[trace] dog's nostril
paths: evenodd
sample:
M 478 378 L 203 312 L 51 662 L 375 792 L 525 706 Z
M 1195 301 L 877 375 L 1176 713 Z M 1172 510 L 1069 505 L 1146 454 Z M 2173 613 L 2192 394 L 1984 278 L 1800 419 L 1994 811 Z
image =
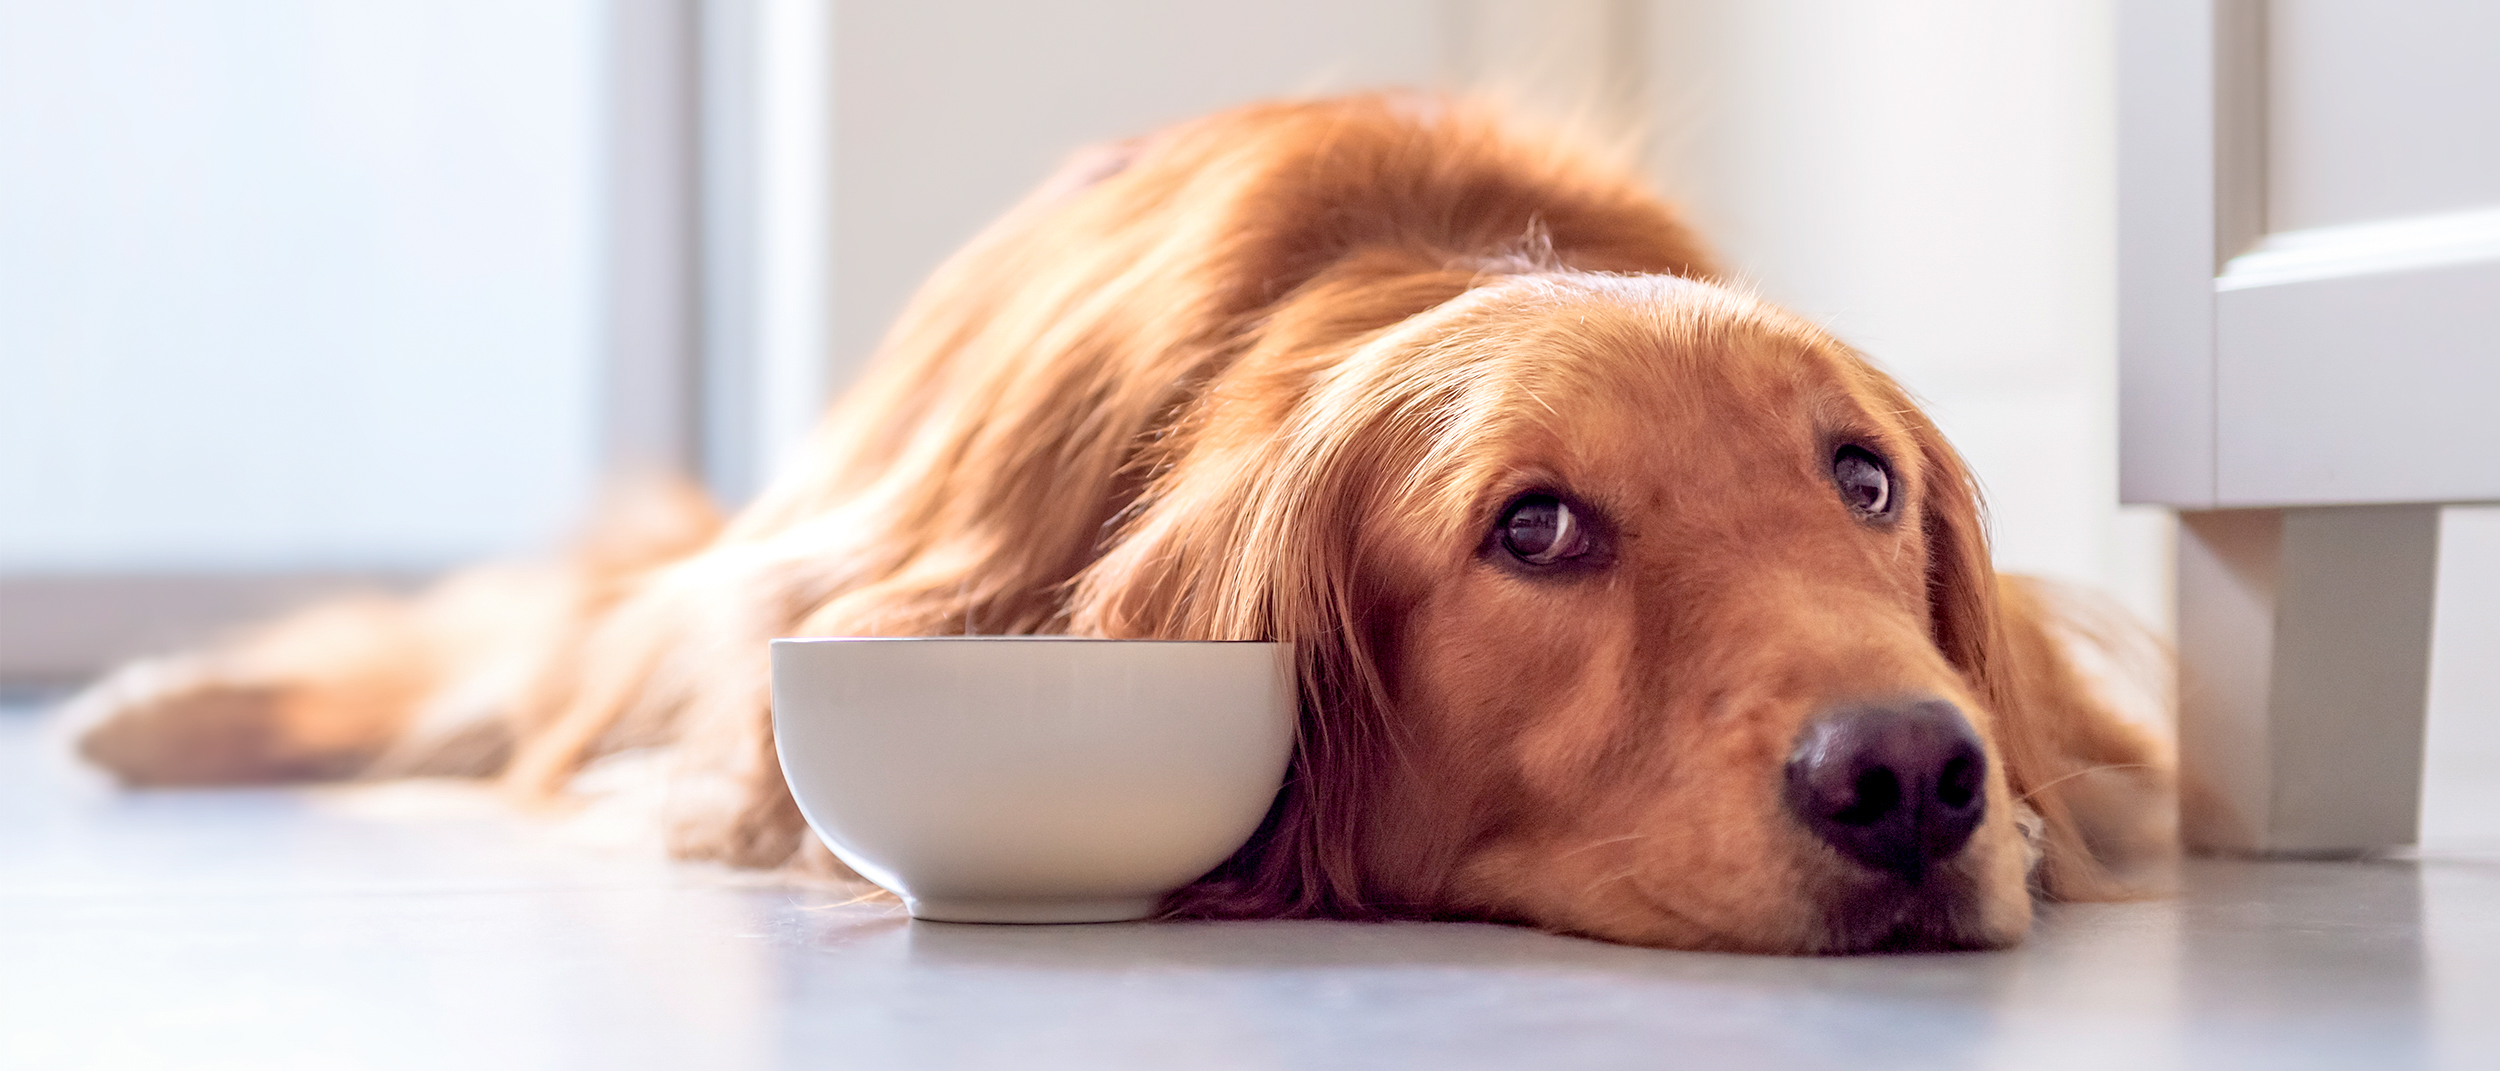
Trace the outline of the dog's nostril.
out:
M 1786 769 L 1788 804 L 1804 825 L 1836 850 L 1858 862 L 1917 883 L 1931 866 L 1960 853 L 1985 812 L 1986 756 L 1968 722 L 1952 704 L 1929 700 L 1845 708 L 1819 718 L 1803 730 Z
M 1847 806 L 1832 815 L 1834 820 L 1847 825 L 1860 826 L 1872 825 L 1890 814 L 1900 803 L 1901 793 L 1898 775 L 1890 767 L 1875 767 L 1859 775 L 1854 785 L 1854 800 Z
M 1946 808 L 1959 809 L 1970 805 L 1978 798 L 1979 782 L 1977 774 L 1980 765 L 1973 756 L 1958 755 L 1947 763 L 1937 783 L 1937 798 Z

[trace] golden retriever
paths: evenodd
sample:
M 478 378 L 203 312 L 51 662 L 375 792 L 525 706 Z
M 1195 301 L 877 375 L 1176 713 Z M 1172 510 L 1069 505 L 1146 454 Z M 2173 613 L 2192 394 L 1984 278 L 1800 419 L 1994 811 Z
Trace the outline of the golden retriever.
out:
M 134 786 L 457 772 L 549 795 L 602 756 L 656 747 L 673 768 L 665 835 L 676 854 L 756 867 L 840 868 L 808 834 L 780 778 L 769 730 L 766 641 L 777 635 L 1031 634 L 1289 640 L 1300 663 L 1301 725 L 1288 783 L 1250 844 L 1167 904 L 1170 915 L 1482 918 L 1658 946 L 1787 952 L 2004 947 L 2027 932 L 2035 898 L 2113 898 L 2170 849 L 2170 776 L 2162 748 L 2094 698 L 2037 589 L 1995 574 L 1970 474 L 1898 384 L 1818 328 L 1728 285 L 1676 213 L 1619 167 L 1458 100 L 1383 95 L 1246 107 L 1088 154 L 938 270 L 903 316 L 866 381 L 830 412 L 792 470 L 725 525 L 686 492 L 631 496 L 563 563 L 459 574 L 422 599 L 321 606 L 217 649 L 129 667 L 88 694 L 83 753 Z

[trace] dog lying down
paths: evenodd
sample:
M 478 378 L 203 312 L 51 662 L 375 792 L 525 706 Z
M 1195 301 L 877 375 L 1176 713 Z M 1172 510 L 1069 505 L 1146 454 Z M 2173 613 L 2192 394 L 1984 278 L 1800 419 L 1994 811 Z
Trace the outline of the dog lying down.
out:
M 521 794 L 556 798 L 588 763 L 628 751 L 665 756 L 670 782 L 661 836 L 680 856 L 837 875 L 841 866 L 808 833 L 780 777 L 769 732 L 768 637 L 996 633 L 1291 641 L 1299 664 L 1302 720 L 1288 784 L 1247 846 L 1166 904 L 1174 917 L 1486 918 L 1647 945 L 1795 953 L 2008 946 L 2025 936 L 2036 900 L 2144 896 L 2173 849 L 2171 772 L 2161 744 L 2116 715 L 2073 661 L 2075 622 L 2036 584 L 1995 574 L 1970 474 L 1900 387 L 1824 331 L 1730 286 L 1676 214 L 1624 171 L 1462 102 L 1417 95 L 1249 106 L 1086 155 L 934 273 L 893 331 L 868 379 L 829 413 L 790 472 L 725 524 L 688 492 L 647 491 L 624 501 L 562 562 L 457 574 L 418 599 L 322 605 L 214 649 L 126 668 L 85 696 L 84 755 L 137 787 L 446 774 L 497 778 Z

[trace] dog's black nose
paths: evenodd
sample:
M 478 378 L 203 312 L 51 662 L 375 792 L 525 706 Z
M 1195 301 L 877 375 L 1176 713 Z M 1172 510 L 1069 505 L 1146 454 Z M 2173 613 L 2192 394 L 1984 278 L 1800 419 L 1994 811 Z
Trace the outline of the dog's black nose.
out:
M 1938 699 L 1846 708 L 1826 714 L 1805 727 L 1786 765 L 1787 803 L 1808 829 L 1846 856 L 1914 883 L 1923 879 L 1929 867 L 1960 853 L 1985 812 L 1986 755 L 1969 723 L 1954 705 Z

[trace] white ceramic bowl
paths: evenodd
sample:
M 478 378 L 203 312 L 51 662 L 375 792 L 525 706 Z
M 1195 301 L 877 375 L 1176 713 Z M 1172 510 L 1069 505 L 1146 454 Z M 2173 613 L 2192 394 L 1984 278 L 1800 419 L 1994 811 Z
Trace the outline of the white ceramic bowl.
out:
M 782 770 L 808 823 L 847 865 L 903 898 L 915 918 L 969 922 L 1095 922 L 1149 917 L 1164 895 L 1205 874 L 1249 839 L 1281 787 L 1293 740 L 1296 696 L 1286 644 L 1253 642 L 1116 641 L 1057 637 L 944 637 L 900 639 L 778 639 L 771 642 L 774 725 Z

